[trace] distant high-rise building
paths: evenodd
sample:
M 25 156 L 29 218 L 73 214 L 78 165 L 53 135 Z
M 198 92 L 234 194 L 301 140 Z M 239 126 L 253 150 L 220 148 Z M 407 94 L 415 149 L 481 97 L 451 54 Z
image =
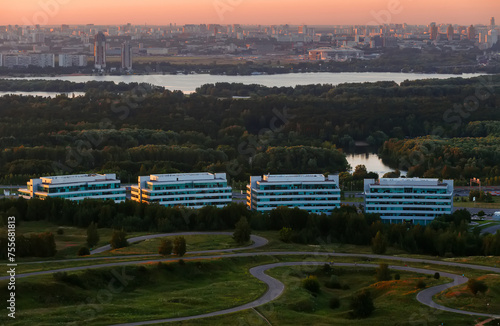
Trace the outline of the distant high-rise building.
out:
M 470 25 L 467 29 L 467 36 L 469 40 L 475 40 L 475 37 L 476 33 L 475 29 L 473 25 Z
M 121 53 L 121 65 L 122 69 L 131 70 L 132 68 L 132 48 L 129 42 L 126 42 L 122 44 Z
M 103 33 L 99 32 L 95 37 L 94 50 L 94 64 L 96 69 L 104 69 L 106 66 L 106 39 Z
M 306 34 L 308 33 L 308 29 L 307 25 L 302 25 L 298 27 L 298 33 L 301 34 Z
M 452 41 L 454 36 L 454 29 L 452 25 L 450 24 L 447 29 L 447 35 L 448 41 Z
M 490 23 L 491 28 L 495 28 L 496 24 L 495 23 L 495 19 L 496 18 L 492 17 L 491 16 Z
M 438 29 L 437 25 L 434 22 L 430 24 L 429 28 L 430 38 L 432 40 L 436 40 L 437 38 L 438 33 Z

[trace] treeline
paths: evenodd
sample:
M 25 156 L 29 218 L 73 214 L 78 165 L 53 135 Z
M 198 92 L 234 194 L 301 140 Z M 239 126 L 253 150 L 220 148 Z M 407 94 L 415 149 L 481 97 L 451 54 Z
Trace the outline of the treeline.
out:
M 107 91 L 108 83 L 93 83 L 83 96 L 72 98 L 65 96 L 46 98 L 26 96 L 0 96 L 0 179 L 2 183 L 23 183 L 32 176 L 92 172 L 117 172 L 123 180 L 134 180 L 140 173 L 159 173 L 200 171 L 225 172 L 235 181 L 246 181 L 250 175 L 265 173 L 294 173 L 298 172 L 335 173 L 346 171 L 347 164 L 338 148 L 348 149 L 354 147 L 359 140 L 378 148 L 391 138 L 382 154 L 397 167 L 401 156 L 398 143 L 440 131 L 440 137 L 480 137 L 498 132 L 496 121 L 500 120 L 500 98 L 493 96 L 483 96 L 476 111 L 467 112 L 467 120 L 456 113 L 463 123 L 458 126 L 444 120 L 443 115 L 465 98 L 476 95 L 478 87 L 484 92 L 484 80 L 492 85 L 485 88 L 492 92 L 500 92 L 497 76 L 466 80 L 458 79 L 428 81 L 423 84 L 407 82 L 402 86 L 389 82 L 354 84 L 298 86 L 294 88 L 270 88 L 254 85 L 222 84 L 201 86 L 202 91 L 188 96 L 178 91 L 173 92 L 138 86 L 126 91 Z M 495 177 L 496 158 L 492 142 L 485 152 L 468 151 L 453 167 L 467 165 L 461 159 L 471 160 L 475 155 L 484 161 L 477 166 L 490 168 L 487 177 Z M 222 99 L 216 94 L 227 92 L 232 93 L 248 92 L 252 96 L 248 99 Z M 406 170 L 423 163 L 418 162 L 400 170 Z M 458 178 L 467 176 L 461 173 L 454 173 Z
M 43 92 L 85 92 L 92 89 L 96 89 L 105 90 L 111 92 L 122 92 L 134 90 L 139 88 L 147 90 L 164 91 L 163 87 L 153 85 L 145 83 L 138 83 L 134 82 L 130 83 L 125 83 L 121 82 L 117 84 L 111 81 L 99 81 L 75 82 L 60 80 L 50 80 L 10 79 L 0 79 L 0 91 L 4 91 Z
M 411 139 L 391 139 L 384 144 L 379 152 L 383 159 L 393 164 L 399 165 L 401 169 L 408 169 L 408 177 L 423 177 L 453 179 L 460 179 L 481 178 L 485 185 L 500 185 L 500 137 L 494 136 L 444 139 L 433 136 L 428 136 Z M 481 126 L 487 126 L 491 129 L 498 127 L 498 122 L 489 122 L 485 123 L 475 123 L 465 130 L 474 130 L 481 129 Z
M 198 230 L 208 231 L 234 229 L 236 223 L 244 216 L 253 230 L 279 230 L 286 228 L 292 230 L 288 240 L 298 243 L 311 244 L 338 243 L 360 245 L 371 245 L 378 232 L 387 245 L 402 249 L 410 253 L 446 256 L 479 255 L 500 255 L 500 234 L 482 236 L 477 232 L 469 232 L 470 213 L 465 210 L 460 210 L 451 215 L 446 215 L 437 219 L 427 226 L 403 224 L 383 224 L 377 214 L 359 214 L 354 206 L 344 206 L 333 211 L 331 215 L 310 213 L 296 208 L 279 207 L 268 213 L 249 211 L 244 204 L 232 204 L 220 209 L 209 206 L 194 210 L 178 207 L 171 208 L 158 205 L 149 205 L 132 201 L 117 204 L 111 201 L 85 200 L 80 203 L 62 199 L 32 200 L 17 199 L 13 200 L 3 199 L 0 203 L 0 213 L 4 224 L 8 216 L 16 216 L 16 222 L 44 220 L 57 225 L 65 225 L 81 227 L 87 227 L 93 222 L 100 227 L 113 228 L 127 231 L 166 232 Z
M 53 233 L 47 232 L 37 234 L 30 234 L 30 236 L 18 235 L 15 238 L 15 257 L 51 257 L 55 255 L 57 251 Z M 0 259 L 8 259 L 8 254 L 7 250 L 9 242 L 8 237 L 0 235 Z

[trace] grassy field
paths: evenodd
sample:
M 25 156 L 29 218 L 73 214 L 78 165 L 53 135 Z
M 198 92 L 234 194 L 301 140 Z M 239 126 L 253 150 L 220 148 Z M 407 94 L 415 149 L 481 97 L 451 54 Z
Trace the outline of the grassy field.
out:
M 500 209 L 500 196 L 493 196 L 493 203 L 475 202 L 471 202 L 467 201 L 467 202 L 458 201 L 454 201 L 454 207 L 463 208 L 477 208 L 496 209 Z
M 57 252 L 55 257 L 43 258 L 16 258 L 20 262 L 24 262 L 46 260 L 52 260 L 72 258 L 78 258 L 77 253 L 79 248 L 86 245 L 86 229 L 74 227 L 58 226 L 43 221 L 23 222 L 16 228 L 17 235 L 23 234 L 28 236 L 30 233 L 53 232 L 55 239 Z M 241 247 L 235 243 L 231 236 L 220 235 L 194 235 L 190 236 L 185 236 L 187 245 L 187 251 L 194 251 L 224 249 Z M 125 248 L 110 251 L 95 255 L 94 257 L 135 254 L 157 254 L 159 245 L 161 238 L 158 238 L 131 244 Z M 100 240 L 96 248 L 109 244 L 113 230 L 108 228 L 100 228 L 98 231 L 100 236 Z M 126 238 L 130 238 L 144 235 L 152 233 L 144 232 L 129 232 Z M 57 234 L 58 229 L 63 229 L 63 234 Z
M 231 236 L 225 235 L 188 235 L 185 236 L 187 248 L 187 254 L 191 251 L 198 251 L 209 250 L 226 249 L 240 247 L 232 238 Z M 120 255 L 147 254 L 158 254 L 158 249 L 162 239 L 170 238 L 172 241 L 174 237 L 164 237 L 162 238 L 156 238 L 130 244 L 128 247 L 112 250 L 108 252 L 104 252 L 100 254 L 92 255 L 97 257 L 101 256 Z
M 485 294 L 479 293 L 475 296 L 467 289 L 467 284 L 459 286 L 453 287 L 435 296 L 435 301 L 443 305 L 454 308 L 484 313 L 494 313 L 498 314 L 500 311 L 500 275 L 496 274 L 489 274 L 478 277 L 477 279 L 483 281 L 487 284 L 488 288 L 487 292 Z
M 116 281 L 116 294 L 108 290 L 110 282 L 113 278 L 112 269 L 107 268 L 74 273 L 64 279 L 49 275 L 18 280 L 17 292 L 23 294 L 17 300 L 18 314 L 12 325 L 25 325 L 29 323 L 40 325 L 51 325 L 76 321 L 80 324 L 104 325 L 126 321 L 134 321 L 192 315 L 218 310 L 250 302 L 264 293 L 266 286 L 249 275 L 248 269 L 257 265 L 276 262 L 276 257 L 252 257 L 178 263 L 131 266 L 115 268 L 115 273 L 128 276 L 124 288 Z M 330 278 L 320 267 L 307 266 L 270 269 L 269 274 L 285 283 L 285 293 L 275 301 L 253 310 L 230 315 L 174 324 L 173 325 L 262 325 L 267 324 L 261 316 L 269 320 L 272 325 L 401 325 L 413 325 L 417 322 L 442 322 L 446 325 L 471 325 L 476 318 L 445 313 L 421 305 L 415 298 L 418 280 L 423 280 L 428 287 L 450 281 L 443 278 L 438 280 L 413 273 L 400 272 L 401 281 L 376 282 L 373 269 L 355 268 L 339 268 L 332 266 L 342 284 L 348 284 L 349 289 L 335 290 L 322 286 L 320 294 L 314 296 L 300 286 L 300 281 L 309 274 L 317 274 L 322 285 Z M 348 316 L 350 296 L 355 292 L 364 288 L 369 289 L 373 296 L 376 309 L 372 317 L 360 320 L 353 320 Z M 332 296 L 339 296 L 341 307 L 332 311 L 327 304 Z M 307 257 L 285 257 L 291 261 Z
M 307 274 L 316 272 L 310 267 L 284 267 L 272 269 L 268 274 L 283 281 L 286 286 L 284 294 L 273 302 L 252 310 L 230 315 L 172 324 L 168 325 L 305 325 L 438 325 L 442 322 L 446 325 L 473 325 L 476 317 L 463 316 L 446 313 L 426 307 L 416 301 L 415 295 L 418 290 L 415 283 L 422 279 L 429 287 L 447 281 L 430 279 L 417 274 L 409 273 L 400 273 L 402 279 L 398 281 L 375 282 L 373 270 L 363 269 L 358 271 L 347 268 L 339 270 L 339 280 L 351 287 L 346 290 L 329 289 L 323 286 L 319 295 L 314 295 L 302 288 L 299 283 Z M 367 289 L 371 292 L 374 299 L 375 310 L 371 317 L 364 319 L 351 319 L 348 314 L 350 298 L 353 293 L 362 289 Z M 341 306 L 336 309 L 329 308 L 329 299 L 334 296 L 340 297 Z M 329 277 L 319 274 L 319 280 L 322 285 Z
M 155 264 L 115 268 L 114 273 L 123 277 L 124 283 L 114 276 L 113 269 L 107 268 L 74 273 L 65 278 L 56 278 L 50 275 L 17 280 L 17 290 L 18 295 L 16 320 L 9 322 L 9 325 L 50 325 L 71 323 L 97 325 L 105 325 L 128 321 L 128 322 L 199 314 L 240 305 L 255 299 L 265 292 L 266 286 L 249 274 L 248 269 L 255 265 L 272 262 L 271 258 L 264 257 L 253 259 L 234 259 L 164 264 Z

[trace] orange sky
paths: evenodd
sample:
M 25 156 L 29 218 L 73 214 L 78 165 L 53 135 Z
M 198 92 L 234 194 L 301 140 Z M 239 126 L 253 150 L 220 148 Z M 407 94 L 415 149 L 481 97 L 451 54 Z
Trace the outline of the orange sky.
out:
M 453 23 L 465 25 L 482 23 L 487 24 L 491 16 L 496 16 L 500 25 L 500 0 L 494 0 L 371 0 L 195 0 L 3 0 L 3 7 L 0 13 L 0 25 L 15 24 L 39 24 L 43 25 L 72 24 L 121 24 L 125 23 L 165 25 L 171 23 L 183 24 L 190 23 L 202 23 L 229 24 L 233 23 L 250 24 L 299 24 L 322 25 L 391 23 L 426 24 L 433 21 L 440 23 Z

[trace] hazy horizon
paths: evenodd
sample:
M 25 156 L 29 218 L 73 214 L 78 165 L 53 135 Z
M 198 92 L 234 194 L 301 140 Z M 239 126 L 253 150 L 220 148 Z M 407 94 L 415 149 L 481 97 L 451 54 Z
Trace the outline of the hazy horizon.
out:
M 136 25 L 203 24 L 230 24 L 259 25 L 285 24 L 296 25 L 360 25 L 395 24 L 426 25 L 430 23 L 467 25 L 474 24 L 488 24 L 491 17 L 500 12 L 499 0 L 484 0 L 480 5 L 470 1 L 459 0 L 453 1 L 445 0 L 440 2 L 427 0 L 416 1 L 408 0 L 353 0 L 348 2 L 336 0 L 316 0 L 307 2 L 295 0 L 189 0 L 182 1 L 144 0 L 140 2 L 129 0 L 110 0 L 106 1 L 88 0 L 32 0 L 14 1 L 10 0 L 0 13 L 0 25 L 58 25 L 62 24 L 79 25 L 89 24 L 102 25 L 116 25 L 130 23 Z

